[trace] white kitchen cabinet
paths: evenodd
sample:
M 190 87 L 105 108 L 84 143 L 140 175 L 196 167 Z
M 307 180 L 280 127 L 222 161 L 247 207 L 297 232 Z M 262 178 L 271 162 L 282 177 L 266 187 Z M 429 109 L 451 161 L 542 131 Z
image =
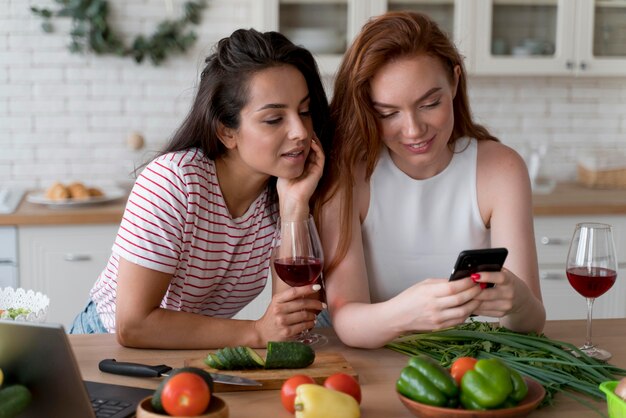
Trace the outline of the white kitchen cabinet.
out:
M 314 54 L 323 75 L 332 75 L 336 72 L 346 48 L 369 18 L 383 13 L 389 10 L 407 10 L 425 12 L 441 25 L 453 38 L 463 54 L 468 55 L 465 49 L 473 45 L 468 31 L 471 26 L 473 13 L 471 1 L 463 0 L 263 0 L 252 2 L 255 19 L 253 26 L 262 31 L 273 30 L 280 31 L 295 43 L 305 46 Z
M 535 234 L 539 265 L 541 289 L 548 320 L 565 319 L 582 319 L 586 318 L 587 309 L 586 300 L 571 287 L 565 273 L 566 260 L 570 241 L 577 223 L 584 222 L 600 222 L 612 225 L 619 264 L 618 276 L 615 285 L 606 293 L 594 301 L 593 318 L 626 318 L 626 216 L 613 215 L 599 216 L 580 216 L 541 216 L 535 217 Z
M 475 47 L 472 52 L 473 62 L 472 73 L 482 75 L 597 75 L 620 76 L 626 74 L 626 0 L 474 0 L 476 21 L 474 27 Z
M 107 224 L 106 225 L 22 226 L 18 227 L 18 247 L 20 270 L 20 287 L 43 292 L 51 299 L 46 322 L 62 323 L 68 331 L 74 318 L 84 307 L 89 297 L 89 292 L 108 260 L 119 225 Z
M 626 74 L 626 0 L 262 0 L 253 2 L 254 27 L 263 30 L 279 30 L 297 44 L 302 44 L 313 52 L 324 75 L 333 75 L 340 64 L 343 52 L 367 20 L 388 10 L 413 10 L 427 13 L 449 33 L 463 56 L 469 73 L 477 75 L 557 75 L 622 76 Z

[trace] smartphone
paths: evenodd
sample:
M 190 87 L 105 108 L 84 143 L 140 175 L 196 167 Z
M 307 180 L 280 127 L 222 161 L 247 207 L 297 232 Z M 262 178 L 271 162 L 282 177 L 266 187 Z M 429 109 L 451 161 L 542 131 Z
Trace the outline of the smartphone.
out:
M 449 280 L 452 281 L 467 277 L 473 273 L 484 271 L 500 271 L 508 254 L 507 248 L 488 248 L 484 249 L 465 250 L 460 252 Z M 493 283 L 488 283 L 486 287 L 493 287 Z

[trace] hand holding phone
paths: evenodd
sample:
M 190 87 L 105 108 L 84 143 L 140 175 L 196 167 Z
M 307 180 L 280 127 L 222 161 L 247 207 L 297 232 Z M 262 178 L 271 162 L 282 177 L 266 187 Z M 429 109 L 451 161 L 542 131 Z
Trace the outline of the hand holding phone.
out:
M 475 273 L 483 271 L 491 272 L 496 271 L 500 271 L 508 254 L 507 248 L 488 248 L 486 249 L 464 250 L 459 254 L 452 273 L 449 280 L 452 281 L 461 279 Z M 488 283 L 486 287 L 494 287 L 493 283 Z

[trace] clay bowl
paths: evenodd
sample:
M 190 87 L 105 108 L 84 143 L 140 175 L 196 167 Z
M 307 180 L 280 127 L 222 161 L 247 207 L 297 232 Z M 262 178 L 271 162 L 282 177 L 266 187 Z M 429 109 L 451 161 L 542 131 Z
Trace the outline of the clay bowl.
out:
M 227 404 L 220 398 L 216 396 L 212 396 L 207 410 L 204 414 L 196 416 L 195 418 L 229 418 L 229 410 Z M 156 412 L 152 409 L 151 402 L 152 397 L 147 397 L 140 402 L 136 410 L 136 418 L 161 418 L 168 417 L 168 415 L 161 414 Z M 171 417 L 174 418 L 186 418 L 184 417 Z
M 545 395 L 545 390 L 542 385 L 530 378 L 524 377 L 528 387 L 528 394 L 516 407 L 482 411 L 437 407 L 420 403 L 405 397 L 398 393 L 400 399 L 408 410 L 415 416 L 423 418 L 505 418 L 524 417 L 531 413 L 539 404 L 543 399 Z

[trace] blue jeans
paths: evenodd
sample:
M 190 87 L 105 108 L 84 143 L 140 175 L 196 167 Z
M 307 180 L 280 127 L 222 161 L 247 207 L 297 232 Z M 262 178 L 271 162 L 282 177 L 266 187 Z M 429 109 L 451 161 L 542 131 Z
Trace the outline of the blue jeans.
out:
M 108 333 L 108 331 L 100 319 L 95 304 L 92 300 L 89 300 L 84 310 L 77 315 L 70 329 L 69 334 L 85 334 Z
M 316 319 L 317 321 L 315 327 L 317 328 L 328 327 L 332 327 L 332 323 L 327 309 L 325 309 L 319 314 L 318 314 Z

